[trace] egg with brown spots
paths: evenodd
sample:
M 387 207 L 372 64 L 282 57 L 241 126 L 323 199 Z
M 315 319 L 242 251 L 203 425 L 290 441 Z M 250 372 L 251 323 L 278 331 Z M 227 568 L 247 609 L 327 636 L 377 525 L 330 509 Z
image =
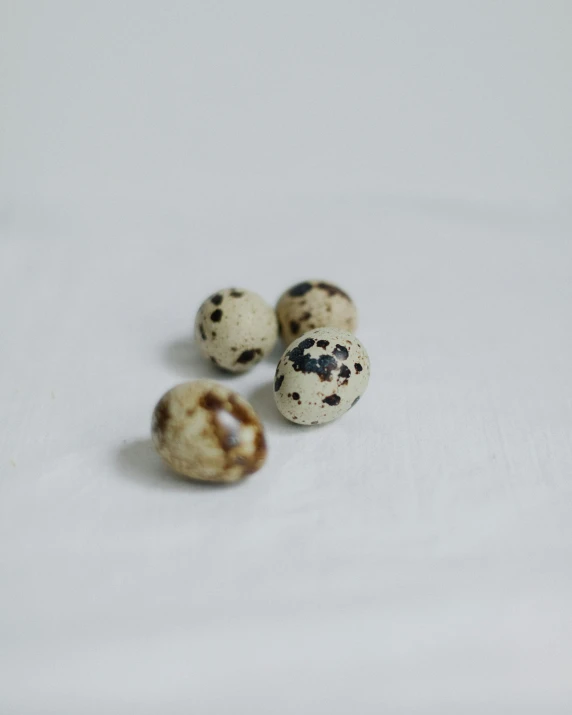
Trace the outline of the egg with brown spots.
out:
M 277 366 L 274 384 L 274 394 L 276 405 L 283 416 L 294 423 L 306 425 L 323 424 L 337 419 L 354 406 L 366 390 L 370 374 L 370 361 L 366 350 L 362 344 L 352 333 L 335 328 L 319 328 L 306 333 L 292 342 L 285 351 Z
M 277 341 L 278 327 L 275 310 L 254 292 L 236 288 L 229 288 L 218 291 L 205 300 L 198 311 L 195 322 L 195 338 L 203 356 L 222 369 L 234 373 L 243 373 L 248 371 L 272 350 Z
M 159 454 L 174 471 L 189 478 L 212 482 L 235 482 L 260 469 L 265 462 L 267 451 L 262 423 L 253 408 L 243 397 L 212 380 L 198 380 L 179 384 L 164 394 L 154 409 L 152 420 L 152 440 Z
M 354 332 L 357 326 L 357 308 L 348 294 L 336 285 L 320 280 L 309 280 L 294 285 L 282 294 L 276 308 L 281 334 L 284 340 L 288 344 L 297 337 L 301 336 L 309 330 L 324 327 L 333 327 Z

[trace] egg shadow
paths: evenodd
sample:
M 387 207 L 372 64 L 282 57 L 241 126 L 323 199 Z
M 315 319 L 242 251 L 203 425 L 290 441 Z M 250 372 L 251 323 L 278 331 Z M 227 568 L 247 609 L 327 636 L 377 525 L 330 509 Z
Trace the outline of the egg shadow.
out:
M 164 490 L 207 491 L 230 488 L 237 483 L 220 483 L 195 480 L 182 476 L 169 469 L 156 452 L 151 439 L 147 438 L 124 443 L 117 448 L 116 461 L 122 476 L 127 480 L 149 488 Z
M 265 362 L 272 363 L 275 367 L 280 360 L 287 346 L 282 339 L 281 336 L 279 336 L 276 343 L 271 351 L 267 354 L 265 358 Z
M 298 425 L 290 421 L 283 417 L 276 406 L 274 399 L 274 381 L 272 380 L 261 384 L 248 395 L 248 399 L 265 426 L 270 426 L 283 432 L 299 432 L 304 429 L 306 425 Z
M 195 341 L 187 338 L 175 340 L 167 344 L 164 349 L 164 358 L 169 367 L 174 370 L 182 377 L 200 379 L 209 379 L 218 380 L 235 377 L 234 374 L 219 368 L 202 355 Z

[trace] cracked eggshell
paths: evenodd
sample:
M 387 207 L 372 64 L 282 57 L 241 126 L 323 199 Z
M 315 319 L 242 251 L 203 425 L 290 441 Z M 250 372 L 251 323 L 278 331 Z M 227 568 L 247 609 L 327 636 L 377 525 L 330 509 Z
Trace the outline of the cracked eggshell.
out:
M 278 302 L 276 308 L 281 334 L 286 344 L 291 343 L 294 339 L 312 329 L 324 327 L 333 327 L 354 332 L 357 326 L 357 308 L 348 294 L 336 285 L 319 280 L 309 280 L 296 284 L 283 293 Z
M 366 349 L 352 333 L 335 328 L 320 328 L 308 332 L 291 343 L 283 355 L 277 366 L 274 385 L 275 402 L 281 414 L 289 420 L 298 424 L 309 425 L 323 424 L 335 420 L 357 403 L 367 387 L 370 374 L 370 362 Z
M 277 340 L 278 328 L 275 310 L 257 294 L 243 289 L 229 288 L 218 291 L 203 302 L 198 311 L 195 322 L 195 338 L 202 355 L 224 370 L 234 373 L 243 373 L 249 370 L 274 348 Z
M 156 449 L 165 462 L 177 473 L 195 479 L 213 482 L 235 482 L 256 471 L 264 464 L 267 452 L 263 426 L 252 406 L 241 396 L 213 380 L 198 380 L 179 384 L 164 394 L 154 409 L 152 420 L 152 438 Z

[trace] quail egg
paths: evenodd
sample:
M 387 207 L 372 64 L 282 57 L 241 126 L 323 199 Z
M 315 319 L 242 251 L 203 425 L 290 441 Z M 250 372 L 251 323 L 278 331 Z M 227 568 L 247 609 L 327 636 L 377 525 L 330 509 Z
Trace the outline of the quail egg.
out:
M 198 311 L 195 322 L 195 338 L 202 354 L 220 368 L 233 373 L 243 373 L 249 370 L 272 350 L 277 341 L 278 327 L 275 311 L 258 294 L 244 289 L 230 288 L 218 291 L 203 302 Z
M 276 405 L 283 416 L 297 424 L 310 425 L 322 424 L 335 420 L 357 403 L 367 387 L 370 374 L 370 362 L 365 348 L 353 334 L 337 328 L 320 328 L 308 332 L 291 343 L 278 363 L 274 384 L 274 394 Z
M 152 420 L 152 440 L 159 454 L 174 471 L 190 478 L 213 482 L 235 482 L 256 471 L 264 464 L 267 451 L 262 423 L 253 408 L 243 397 L 212 380 L 198 380 L 177 385 L 167 392 L 159 401 L 154 410 Z
M 309 280 L 294 285 L 282 294 L 277 304 L 276 310 L 282 336 L 286 345 L 309 330 L 324 327 L 334 327 L 354 332 L 357 326 L 357 310 L 355 304 L 345 291 L 333 284 L 319 280 Z

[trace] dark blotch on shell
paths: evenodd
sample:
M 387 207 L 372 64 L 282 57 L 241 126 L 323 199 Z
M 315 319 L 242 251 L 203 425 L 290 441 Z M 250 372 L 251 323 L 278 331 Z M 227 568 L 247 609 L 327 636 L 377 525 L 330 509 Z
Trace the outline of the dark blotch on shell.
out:
M 345 360 L 348 358 L 349 354 L 348 349 L 343 346 L 339 344 L 335 344 L 337 345 L 333 351 L 333 355 L 340 360 Z
M 324 398 L 322 402 L 331 406 L 336 406 L 340 403 L 341 399 L 339 395 L 335 394 L 333 394 L 329 396 L 325 398 Z
M 212 303 L 216 306 L 220 306 L 223 300 L 223 296 L 219 293 L 218 293 L 213 296 L 210 299 Z
M 230 296 L 236 298 L 242 297 L 245 294 L 241 291 L 239 291 L 235 289 L 232 289 L 230 293 Z
M 297 321 L 291 320 L 289 324 L 290 330 L 292 334 L 296 334 L 298 333 L 300 329 L 300 325 Z
M 168 401 L 163 397 L 156 406 L 154 411 L 152 428 L 154 433 L 161 437 L 164 433 L 167 424 L 171 417 Z
M 235 363 L 245 364 L 249 363 L 257 357 L 262 355 L 262 349 L 249 349 L 242 352 L 237 359 Z
M 354 401 L 352 403 L 351 407 L 355 406 L 355 404 L 359 401 L 360 397 L 359 395 L 358 397 L 356 397 Z
M 300 397 L 299 393 L 295 392 L 291 395 L 293 400 L 299 400 L 300 398 Z
M 317 346 L 323 349 L 326 349 L 329 345 L 329 341 L 327 340 L 322 340 L 324 339 L 317 341 Z
M 206 392 L 200 399 L 199 403 L 201 407 L 205 409 L 210 411 L 214 411 L 219 410 L 223 408 L 223 403 L 221 399 L 211 392 Z
M 316 341 L 312 338 L 307 338 L 300 342 L 298 347 L 302 348 L 304 350 L 308 349 L 314 346 L 315 342 Z
M 357 373 L 361 372 L 363 369 L 362 365 L 358 363 L 356 363 L 355 362 L 354 367 Z
M 221 309 L 216 309 L 211 315 L 210 317 L 213 322 L 219 322 L 221 319 L 223 314 Z
M 242 423 L 247 425 L 252 424 L 256 424 L 251 415 L 244 405 L 237 400 L 234 395 L 230 395 L 230 397 L 228 398 L 231 405 L 231 411 L 232 415 Z
M 332 372 L 339 366 L 334 357 L 330 355 L 322 355 L 318 358 L 312 358 L 309 354 L 305 354 L 303 345 L 310 347 L 314 344 L 315 340 L 308 338 L 287 353 L 287 358 L 293 365 L 293 369 L 297 372 L 301 372 L 306 374 L 313 373 L 317 374 L 321 381 L 331 381 L 332 377 Z
M 255 442 L 255 451 L 250 461 L 245 466 L 244 474 L 247 475 L 254 473 L 260 468 L 261 464 L 264 460 L 267 452 L 266 440 L 262 428 L 256 431 Z
M 339 371 L 339 375 L 341 378 L 348 379 L 351 377 L 351 372 L 349 368 L 348 368 L 346 364 L 342 365 Z
M 302 282 L 292 287 L 289 291 L 289 295 L 292 297 L 300 297 L 304 295 L 312 289 L 312 284 L 308 282 Z
M 207 337 L 203 324 L 200 324 L 199 329 L 200 334 L 202 339 L 206 341 Z
M 276 377 L 274 384 L 274 392 L 278 392 L 282 384 L 284 379 L 284 375 L 279 375 L 281 376 Z
M 338 287 L 334 285 L 324 282 L 319 282 L 316 287 L 327 292 L 330 297 L 333 297 L 334 295 L 338 295 L 344 298 L 349 301 L 351 301 L 350 297 L 342 290 Z

